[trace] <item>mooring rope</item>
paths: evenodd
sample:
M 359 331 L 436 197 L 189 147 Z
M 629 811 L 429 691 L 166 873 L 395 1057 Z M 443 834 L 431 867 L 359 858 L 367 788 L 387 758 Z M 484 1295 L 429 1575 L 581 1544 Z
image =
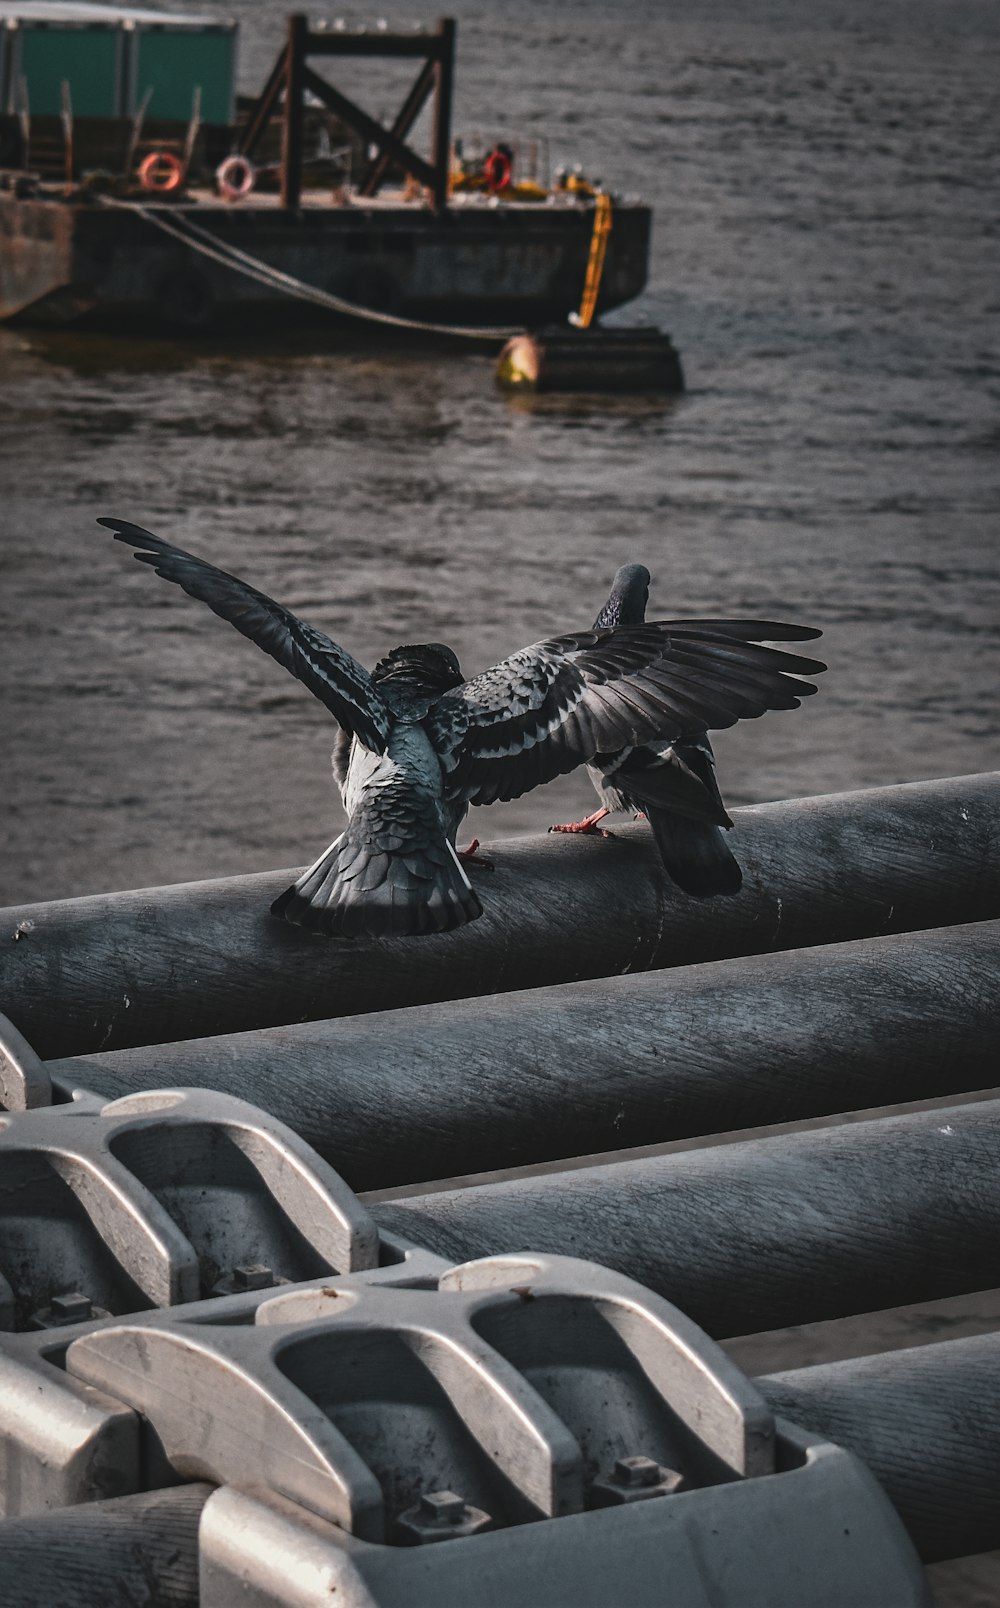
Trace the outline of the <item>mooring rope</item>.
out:
M 220 238 L 185 216 L 176 214 L 172 222 L 142 204 L 105 196 L 101 197 L 102 203 L 131 212 L 205 256 L 268 287 L 342 315 L 409 330 L 493 342 L 522 333 L 521 327 L 477 327 L 455 326 L 415 320 L 365 307 L 309 284 L 268 264 Z

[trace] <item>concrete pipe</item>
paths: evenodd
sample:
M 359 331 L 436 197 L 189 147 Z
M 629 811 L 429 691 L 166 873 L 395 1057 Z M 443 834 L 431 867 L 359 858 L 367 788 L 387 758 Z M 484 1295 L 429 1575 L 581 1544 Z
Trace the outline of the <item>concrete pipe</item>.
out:
M 1000 1000 L 1000 922 L 986 922 L 583 983 L 118 1052 L 50 1063 L 50 1073 L 111 1098 L 168 1085 L 218 1089 L 251 1100 L 290 1124 L 359 1190 L 517 1165 L 982 1088 L 997 1078 L 997 1019 Z
M 199 1595 L 198 1529 L 201 1512 L 214 1487 L 195 1484 L 60 1509 L 42 1515 L 9 1520 L 0 1524 L 0 1600 L 6 1608 L 133 1608 L 197 1608 Z
M 64 1056 L 566 982 L 1000 916 L 1000 773 L 773 804 L 737 811 L 735 842 L 747 874 L 739 896 L 700 903 L 686 898 L 664 877 L 646 826 L 626 826 L 611 840 L 544 837 L 492 845 L 495 872 L 478 871 L 486 914 L 455 933 L 395 941 L 330 940 L 314 937 L 271 917 L 268 906 L 293 873 L 284 872 L 6 909 L 0 913 L 0 1006 L 43 1057 Z
M 995 1287 L 1000 1281 L 1000 1100 L 946 1109 L 456 1190 L 418 1195 L 372 1207 L 377 1222 L 455 1262 L 524 1249 L 583 1257 L 616 1269 L 660 1292 L 717 1339 Z
M 898 1511 L 925 1563 L 1000 1548 L 1000 1335 L 991 1334 L 766 1376 L 755 1381 L 776 1412 L 851 1449 L 869 1466 Z

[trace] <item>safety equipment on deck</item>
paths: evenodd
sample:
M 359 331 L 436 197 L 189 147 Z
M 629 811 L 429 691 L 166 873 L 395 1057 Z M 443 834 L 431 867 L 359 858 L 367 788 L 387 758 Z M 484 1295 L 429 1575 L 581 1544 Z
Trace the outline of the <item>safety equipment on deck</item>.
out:
M 154 150 L 145 157 L 138 170 L 138 177 L 142 188 L 155 193 L 166 194 L 174 192 L 180 188 L 184 177 L 184 168 L 182 162 L 174 153 L 163 150 Z
M 233 201 L 240 200 L 251 194 L 255 186 L 257 175 L 254 165 L 247 157 L 235 154 L 226 158 L 217 168 L 215 177 L 219 192 L 226 200 Z
M 512 157 L 508 147 L 498 144 L 487 156 L 484 163 L 483 172 L 486 189 L 492 194 L 497 194 L 506 189 L 511 181 L 513 168 Z

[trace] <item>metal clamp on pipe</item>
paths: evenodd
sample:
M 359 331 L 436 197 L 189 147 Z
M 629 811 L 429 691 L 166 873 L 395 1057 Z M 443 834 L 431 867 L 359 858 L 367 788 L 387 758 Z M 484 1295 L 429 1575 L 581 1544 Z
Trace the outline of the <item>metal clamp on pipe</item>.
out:
M 241 1100 L 204 1090 L 156 1090 L 111 1102 L 79 1089 L 68 1104 L 21 1110 L 0 1119 L 0 1162 L 5 1178 L 0 1210 L 0 1329 L 38 1329 L 184 1302 L 250 1287 L 264 1287 L 378 1265 L 379 1241 L 373 1219 L 335 1172 L 287 1127 Z
M 7 1017 L 0 1013 L 0 1111 L 22 1111 L 51 1105 L 53 1101 L 53 1084 L 47 1067 L 24 1037 Z
M 660 1603 L 666 1578 L 678 1608 L 705 1602 L 836 1605 L 866 1598 L 905 1607 L 928 1602 L 920 1566 L 895 1513 L 872 1479 L 850 1454 L 775 1420 L 760 1393 L 708 1338 L 668 1303 L 619 1275 L 573 1259 L 519 1255 L 490 1258 L 411 1283 L 377 1287 L 366 1274 L 262 1301 L 253 1326 L 172 1324 L 152 1315 L 143 1323 L 98 1326 L 72 1343 L 65 1359 L 70 1377 L 116 1395 L 146 1418 L 176 1475 L 230 1485 L 209 1500 L 201 1525 L 201 1608 L 285 1608 L 337 1600 L 352 1606 L 468 1608 L 488 1578 L 492 1603 L 521 1605 L 528 1579 L 533 1601 L 588 1605 L 613 1601 L 626 1579 L 630 1603 Z
M 119 1323 L 117 1318 L 81 1320 L 75 1317 L 64 1326 L 0 1335 L 0 1469 L 0 1517 L 29 1517 L 80 1504 L 94 1505 L 138 1493 L 174 1478 L 169 1469 L 156 1460 L 148 1443 L 141 1446 L 139 1416 L 129 1406 L 65 1372 L 67 1348 L 79 1337 Z M 130 1325 L 253 1325 L 258 1307 L 273 1298 L 273 1288 L 251 1287 L 246 1290 L 170 1308 L 139 1313 L 130 1318 Z M 344 1293 L 358 1283 L 432 1285 L 449 1264 L 428 1251 L 388 1234 L 381 1237 L 378 1266 L 340 1277 L 336 1286 Z M 329 1289 L 332 1280 L 329 1275 L 295 1288 L 300 1292 Z

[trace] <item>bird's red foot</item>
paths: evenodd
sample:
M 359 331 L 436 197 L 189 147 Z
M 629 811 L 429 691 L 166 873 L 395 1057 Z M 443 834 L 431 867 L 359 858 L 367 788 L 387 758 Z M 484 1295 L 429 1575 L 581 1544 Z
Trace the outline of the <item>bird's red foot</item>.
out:
M 466 864 L 472 864 L 491 871 L 495 870 L 495 863 L 491 860 L 477 854 L 481 842 L 475 837 L 465 849 L 456 850 L 459 860 Z
M 611 812 L 607 808 L 602 808 L 580 821 L 575 823 L 555 824 L 548 829 L 552 832 L 578 834 L 592 834 L 598 832 L 607 839 L 614 835 L 597 824 Z

